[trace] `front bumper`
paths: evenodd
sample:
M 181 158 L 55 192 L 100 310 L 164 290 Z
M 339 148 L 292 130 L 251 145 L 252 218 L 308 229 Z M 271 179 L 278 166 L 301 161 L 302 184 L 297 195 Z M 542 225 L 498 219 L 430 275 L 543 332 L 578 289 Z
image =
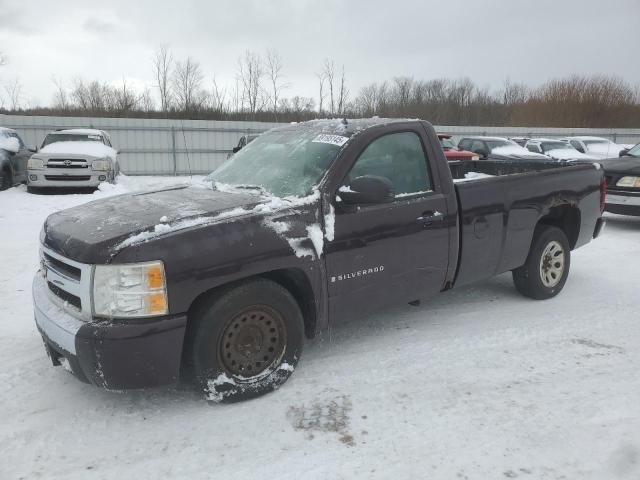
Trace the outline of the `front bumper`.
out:
M 56 304 L 50 297 L 51 293 L 42 274 L 37 272 L 32 287 L 35 321 L 44 341 L 46 350 L 55 366 L 63 363 L 81 380 L 110 390 L 136 389 L 173 384 L 179 380 L 179 376 L 183 342 L 186 325 L 186 316 L 182 315 L 141 321 L 83 321 Z
M 113 177 L 113 171 L 93 171 L 89 169 L 45 169 L 41 170 L 28 170 L 28 186 L 41 188 L 46 187 L 73 188 L 92 187 L 96 187 L 101 183 L 105 181 L 112 181 Z
M 640 192 L 616 191 L 609 191 L 606 196 L 606 204 L 605 209 L 607 212 L 624 215 L 629 215 L 640 216 Z

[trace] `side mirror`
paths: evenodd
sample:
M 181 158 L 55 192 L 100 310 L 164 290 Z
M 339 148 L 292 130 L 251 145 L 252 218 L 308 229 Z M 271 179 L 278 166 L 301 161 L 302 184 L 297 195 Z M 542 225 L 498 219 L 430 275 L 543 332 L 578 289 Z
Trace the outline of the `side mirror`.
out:
M 625 148 L 625 149 L 620 150 L 619 155 L 619 157 L 622 157 L 627 155 L 630 149 Z
M 348 205 L 365 204 L 371 204 L 388 203 L 393 201 L 395 197 L 393 190 L 393 186 L 390 180 L 384 177 L 371 175 L 365 175 L 352 179 L 347 189 L 341 189 L 338 193 L 343 202 Z
M 241 148 L 242 147 L 237 146 L 233 148 L 232 151 L 233 154 L 237 153 Z
M 13 137 L 6 137 L 1 139 L 0 140 L 0 147 L 11 153 L 18 153 L 20 150 L 20 144 L 17 138 Z
M 31 148 L 28 148 L 28 151 L 32 153 L 37 153 L 38 149 L 38 148 L 39 147 L 35 146 Z

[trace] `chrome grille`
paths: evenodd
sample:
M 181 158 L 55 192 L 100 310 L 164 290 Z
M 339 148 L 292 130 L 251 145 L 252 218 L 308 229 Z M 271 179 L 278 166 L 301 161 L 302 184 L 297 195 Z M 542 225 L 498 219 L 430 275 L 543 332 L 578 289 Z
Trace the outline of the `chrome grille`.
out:
M 54 168 L 58 169 L 63 168 L 88 168 L 87 160 L 83 159 L 49 159 L 46 164 L 47 168 Z
M 91 281 L 93 265 L 83 264 L 66 258 L 43 246 L 41 250 L 41 271 L 46 280 L 51 299 L 59 306 L 74 316 L 86 319 L 91 319 Z

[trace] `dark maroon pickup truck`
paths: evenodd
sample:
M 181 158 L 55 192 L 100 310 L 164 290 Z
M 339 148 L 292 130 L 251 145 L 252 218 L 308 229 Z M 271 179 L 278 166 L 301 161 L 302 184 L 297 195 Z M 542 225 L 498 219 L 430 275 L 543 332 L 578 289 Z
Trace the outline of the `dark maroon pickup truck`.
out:
M 54 365 L 65 364 L 79 379 L 114 390 L 171 384 L 187 378 L 195 382 L 211 400 L 233 401 L 263 394 L 280 386 L 291 375 L 301 355 L 304 339 L 313 337 L 338 317 L 396 303 L 413 302 L 452 288 L 512 270 L 516 289 L 529 298 L 549 299 L 561 291 L 568 277 L 571 251 L 599 235 L 604 204 L 603 174 L 598 165 L 563 166 L 558 164 L 487 161 L 447 162 L 433 127 L 425 121 L 370 119 L 319 121 L 283 126 L 265 133 L 238 152 L 200 184 L 121 195 L 55 213 L 48 218 L 41 232 L 41 267 L 33 282 L 35 320 Z

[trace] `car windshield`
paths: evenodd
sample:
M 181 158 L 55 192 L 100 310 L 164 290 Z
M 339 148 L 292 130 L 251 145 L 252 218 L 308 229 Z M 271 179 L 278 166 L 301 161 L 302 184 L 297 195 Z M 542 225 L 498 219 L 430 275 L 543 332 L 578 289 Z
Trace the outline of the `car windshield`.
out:
M 443 149 L 455 149 L 457 148 L 455 144 L 451 141 L 451 138 L 441 137 L 439 137 L 440 142 Z
M 542 149 L 545 152 L 552 150 L 559 150 L 564 149 L 571 150 L 575 150 L 573 147 L 568 144 L 567 144 L 563 142 L 560 141 L 556 142 L 545 142 L 541 143 Z
M 249 188 L 260 188 L 276 196 L 304 196 L 310 194 L 313 188 L 322 177 L 348 138 L 347 136 L 326 134 L 316 129 L 298 129 L 276 130 L 261 135 L 229 159 L 211 174 L 207 178 L 214 182 Z
M 84 134 L 70 134 L 57 133 L 53 134 L 48 134 L 43 141 L 42 148 L 50 144 L 58 142 L 81 141 L 95 141 L 102 142 L 102 138 L 100 135 Z
M 486 142 L 490 149 L 492 150 L 495 148 L 509 146 L 518 146 L 518 144 L 512 141 L 508 140 L 487 140 Z
M 640 158 L 640 144 L 638 144 L 636 145 L 628 151 L 626 155 Z

